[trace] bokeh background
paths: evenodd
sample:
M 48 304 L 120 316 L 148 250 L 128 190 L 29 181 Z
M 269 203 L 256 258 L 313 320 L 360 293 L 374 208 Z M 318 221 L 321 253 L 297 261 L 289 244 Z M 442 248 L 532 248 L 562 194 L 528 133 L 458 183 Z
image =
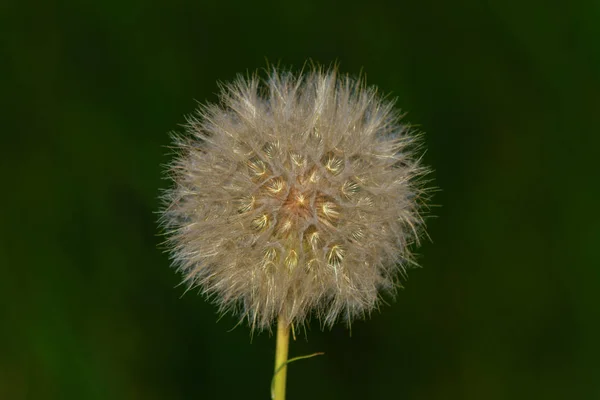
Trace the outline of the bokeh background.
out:
M 600 399 L 600 220 L 598 216 L 600 173 L 600 4 L 596 1 L 426 1 L 416 0 L 349 2 L 305 1 L 60 1 L 8 0 L 0 5 L 1 230 L 0 235 L 0 399 L 268 399 L 275 339 L 266 332 L 253 337 L 229 315 L 218 320 L 216 309 L 195 292 L 185 293 L 165 253 L 156 247 L 162 241 L 156 224 L 160 190 L 168 186 L 162 167 L 168 160 L 169 131 L 177 131 L 198 102 L 216 101 L 217 83 L 273 63 L 300 68 L 308 58 L 323 64 L 338 62 L 343 73 L 365 73 L 369 82 L 395 98 L 411 122 L 427 133 L 425 161 L 435 169 L 435 217 L 428 220 L 431 241 L 420 248 L 420 269 L 411 270 L 403 291 L 367 321 L 357 321 L 349 332 L 343 324 L 323 333 L 316 322 L 291 345 L 291 356 L 323 351 L 326 355 L 289 366 L 288 399 Z

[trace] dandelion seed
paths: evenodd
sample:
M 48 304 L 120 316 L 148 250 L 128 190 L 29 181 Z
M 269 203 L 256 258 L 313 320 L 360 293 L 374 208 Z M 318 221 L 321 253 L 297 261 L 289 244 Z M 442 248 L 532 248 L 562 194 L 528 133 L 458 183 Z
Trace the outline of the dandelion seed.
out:
M 255 218 L 252 222 L 252 227 L 256 230 L 262 230 L 267 227 L 269 221 L 268 214 L 264 214 L 259 217 Z

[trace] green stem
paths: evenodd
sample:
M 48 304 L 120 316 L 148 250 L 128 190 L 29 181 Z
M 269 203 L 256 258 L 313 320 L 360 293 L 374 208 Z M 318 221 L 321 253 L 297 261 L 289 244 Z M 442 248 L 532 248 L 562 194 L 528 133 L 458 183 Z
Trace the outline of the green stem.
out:
M 285 400 L 286 384 L 287 364 L 289 341 L 289 325 L 281 315 L 278 319 L 277 328 L 276 348 L 275 365 L 275 369 L 272 384 L 271 396 L 273 400 Z
M 284 319 L 280 316 L 278 320 L 276 346 L 276 354 L 275 369 L 271 384 L 271 396 L 272 400 L 285 400 L 286 384 L 287 364 L 299 360 L 313 357 L 324 354 L 323 352 L 319 352 L 308 355 L 295 357 L 288 360 L 289 335 L 290 327 Z

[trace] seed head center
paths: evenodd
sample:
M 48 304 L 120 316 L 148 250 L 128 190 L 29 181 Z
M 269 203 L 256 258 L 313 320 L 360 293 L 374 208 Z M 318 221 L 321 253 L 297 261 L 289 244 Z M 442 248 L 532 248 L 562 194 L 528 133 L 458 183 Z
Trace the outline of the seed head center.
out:
M 290 191 L 286 199 L 283 204 L 283 210 L 285 210 L 286 214 L 306 218 L 310 216 L 310 199 L 311 197 L 309 192 L 303 191 L 296 187 L 293 187 Z

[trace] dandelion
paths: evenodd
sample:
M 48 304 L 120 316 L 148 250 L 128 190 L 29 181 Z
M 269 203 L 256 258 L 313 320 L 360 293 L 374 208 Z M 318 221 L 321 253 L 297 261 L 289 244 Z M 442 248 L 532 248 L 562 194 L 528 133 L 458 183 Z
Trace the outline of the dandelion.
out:
M 174 264 L 182 273 L 189 287 L 198 287 L 218 305 L 221 312 L 233 311 L 254 330 L 269 328 L 278 319 L 278 366 L 286 364 L 288 327 L 303 324 L 311 314 L 328 326 L 341 319 L 347 322 L 370 313 L 377 306 L 382 292 L 393 292 L 406 267 L 414 263 L 410 249 L 423 232 L 422 207 L 427 192 L 421 179 L 427 171 L 417 158 L 418 136 L 401 119 L 391 103 L 361 81 L 339 75 L 335 69 L 313 68 L 299 74 L 273 69 L 264 81 L 255 76 L 243 77 L 221 87 L 220 103 L 203 106 L 188 122 L 186 134 L 175 138 L 178 154 L 169 169 L 174 185 L 166 193 L 162 221 L 167 231 Z M 285 349 L 279 350 L 279 339 L 285 342 Z

